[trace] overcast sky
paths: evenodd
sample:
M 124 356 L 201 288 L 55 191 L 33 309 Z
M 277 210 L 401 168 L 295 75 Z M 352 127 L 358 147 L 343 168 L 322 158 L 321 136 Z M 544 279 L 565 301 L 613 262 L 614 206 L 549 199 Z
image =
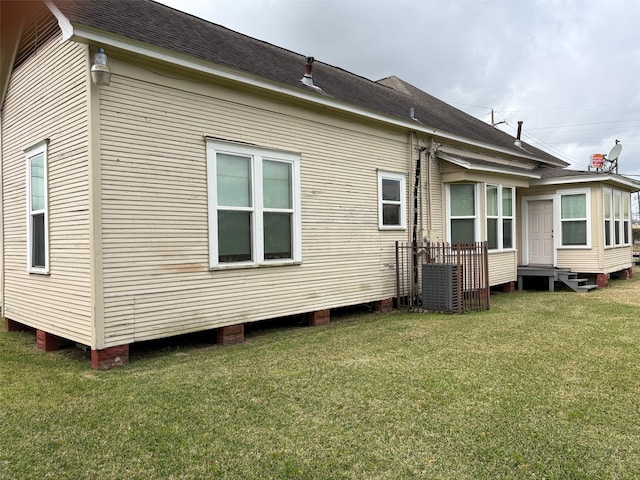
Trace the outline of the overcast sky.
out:
M 493 108 L 495 122 L 507 121 L 497 126 L 515 136 L 518 120 L 523 120 L 523 139 L 569 162 L 574 169 L 587 169 L 592 153 L 609 153 L 617 138 L 623 146 L 619 159 L 619 172 L 640 179 L 640 0 L 160 0 L 165 4 L 232 29 L 374 80 L 394 75 L 486 122 L 490 122 Z

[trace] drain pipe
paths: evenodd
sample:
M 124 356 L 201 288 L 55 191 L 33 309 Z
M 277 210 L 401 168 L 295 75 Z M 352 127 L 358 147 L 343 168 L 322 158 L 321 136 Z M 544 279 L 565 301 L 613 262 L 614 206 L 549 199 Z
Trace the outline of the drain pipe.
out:
M 418 214 L 419 188 L 421 180 L 421 158 L 424 151 L 427 150 L 427 147 L 422 147 L 418 149 L 418 154 L 415 167 L 415 173 L 413 193 L 413 205 L 414 209 L 413 214 L 412 249 L 413 279 L 414 305 L 417 305 L 419 300 L 417 297 L 419 290 L 418 249 Z

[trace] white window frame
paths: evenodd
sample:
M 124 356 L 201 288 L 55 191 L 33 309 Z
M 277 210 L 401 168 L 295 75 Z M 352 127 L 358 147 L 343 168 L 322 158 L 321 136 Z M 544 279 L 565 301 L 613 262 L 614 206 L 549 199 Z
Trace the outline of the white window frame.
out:
M 288 265 L 300 263 L 302 259 L 302 251 L 300 173 L 300 155 L 295 153 L 277 150 L 246 144 L 207 138 L 206 144 L 207 158 L 208 206 L 209 238 L 209 266 L 213 269 L 238 268 L 247 267 Z M 220 262 L 218 252 L 218 207 L 216 158 L 218 153 L 230 154 L 250 158 L 252 174 L 251 185 L 253 204 L 251 208 L 251 238 L 252 248 L 250 261 L 232 262 Z M 264 160 L 287 163 L 291 165 L 292 184 L 292 209 L 286 211 L 292 214 L 292 236 L 291 240 L 292 258 L 286 259 L 264 259 L 264 250 L 263 213 L 271 211 L 283 211 L 279 209 L 275 210 L 264 207 L 263 198 L 262 164 Z
M 492 251 L 511 251 L 515 250 L 515 187 L 507 185 L 489 183 L 485 185 L 485 227 L 487 242 L 489 237 L 489 219 L 495 219 L 497 223 L 497 247 L 489 250 Z M 489 187 L 493 187 L 497 188 L 497 215 L 489 215 L 488 202 L 488 193 Z M 503 209 L 503 189 L 511 189 L 511 215 L 505 215 Z M 512 246 L 504 248 L 504 220 L 511 220 L 511 232 Z
M 622 218 L 623 214 L 622 209 L 622 194 L 619 190 L 614 190 L 613 193 L 613 247 L 619 247 L 623 246 L 623 223 Z
M 559 234 L 558 249 L 589 249 L 592 247 L 591 216 L 591 190 L 587 188 L 588 189 L 580 189 L 564 190 L 558 193 L 557 222 L 555 229 Z M 586 245 L 565 245 L 562 233 L 562 225 L 564 221 L 586 221 Z M 562 219 L 562 196 L 585 195 L 586 218 L 578 219 Z
M 631 194 L 628 192 L 622 192 L 621 196 L 622 224 L 622 246 L 631 246 L 633 241 L 632 229 L 631 210 L 632 209 L 631 202 Z M 625 216 L 625 205 L 628 207 L 626 212 L 629 216 Z M 625 229 L 625 222 L 628 225 Z M 627 241 L 624 240 L 626 236 Z
M 629 247 L 632 243 L 631 208 L 631 193 L 609 188 L 603 188 L 603 218 L 606 206 L 606 196 L 608 193 L 610 202 L 609 206 L 611 215 L 609 219 L 610 223 L 609 228 L 610 240 L 610 244 L 606 244 L 606 223 L 607 218 L 605 217 L 603 223 L 604 237 L 603 242 L 606 249 Z M 619 218 L 615 216 L 616 206 L 618 208 Z M 627 206 L 626 215 L 625 214 L 625 206 Z
M 613 190 L 608 188 L 603 188 L 603 244 L 605 249 L 610 249 L 615 247 L 613 227 L 614 223 L 613 196 Z M 606 211 L 607 203 L 609 208 L 609 217 L 606 216 Z M 607 243 L 607 232 L 609 235 L 609 243 Z M 607 229 L 607 220 L 609 224 Z M 607 196 L 609 197 L 607 202 Z
M 406 230 L 407 226 L 406 203 L 407 194 L 406 191 L 406 176 L 403 174 L 378 170 L 378 225 L 380 230 Z M 384 224 L 383 219 L 383 206 L 388 204 L 399 206 L 400 208 L 400 224 L 388 225 Z M 387 200 L 383 199 L 383 180 L 389 180 L 399 182 L 400 200 L 398 201 Z
M 25 150 L 26 170 L 26 214 L 27 236 L 27 272 L 37 274 L 49 274 L 49 219 L 48 196 L 48 141 L 45 140 Z M 43 156 L 44 176 L 44 209 L 32 210 L 32 195 L 31 174 L 32 160 L 41 155 Z M 44 266 L 33 266 L 33 217 L 36 215 L 44 215 Z
M 466 184 L 473 185 L 474 189 L 474 215 L 470 216 L 451 216 L 451 210 L 451 186 L 456 184 L 450 183 L 446 184 L 446 198 L 447 196 L 446 204 L 447 240 L 448 243 L 452 243 L 451 234 L 451 221 L 457 219 L 473 219 L 474 231 L 474 242 L 478 242 L 480 237 L 480 230 L 479 209 L 480 201 L 479 203 L 480 188 L 478 188 L 478 183 L 472 182 L 461 182 Z

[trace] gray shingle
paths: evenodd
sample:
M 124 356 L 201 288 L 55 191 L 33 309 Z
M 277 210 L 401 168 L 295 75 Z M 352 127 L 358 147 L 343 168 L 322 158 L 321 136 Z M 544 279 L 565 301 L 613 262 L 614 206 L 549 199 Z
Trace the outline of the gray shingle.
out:
M 150 0 L 53 0 L 56 5 L 72 24 L 87 26 L 155 46 L 160 47 L 229 67 L 296 88 L 305 89 L 300 80 L 304 72 L 305 56 L 250 37 Z M 395 77 L 376 82 L 319 61 L 313 66 L 314 83 L 322 88 L 322 94 L 392 117 L 409 120 L 412 107 L 418 121 L 428 127 L 464 137 L 470 140 L 494 145 L 521 155 L 522 150 L 515 146 L 513 137 L 449 105 Z M 547 162 L 559 165 L 568 165 L 561 160 L 539 149 L 523 143 L 526 153 Z

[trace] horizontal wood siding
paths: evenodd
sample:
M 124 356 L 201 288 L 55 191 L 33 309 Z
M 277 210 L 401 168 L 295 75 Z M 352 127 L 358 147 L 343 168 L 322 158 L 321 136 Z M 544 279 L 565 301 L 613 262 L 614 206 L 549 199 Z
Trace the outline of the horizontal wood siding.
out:
M 410 151 L 409 136 L 401 132 L 394 133 L 330 117 L 310 109 L 277 103 L 270 99 L 199 82 L 174 80 L 115 61 L 111 87 L 101 91 L 102 225 L 104 273 L 105 346 L 247 322 L 378 300 L 395 296 L 394 241 L 408 239 L 408 231 L 383 231 L 378 230 L 377 169 L 408 174 Z M 209 271 L 205 135 L 301 153 L 302 234 L 302 265 Z
M 632 267 L 633 265 L 632 249 L 631 245 L 626 247 L 619 247 L 607 249 L 604 252 L 604 264 L 602 273 L 610 273 L 615 272 Z
M 61 45 L 60 38 L 54 38 L 12 74 L 2 118 L 3 196 L 5 299 L 5 314 L 11 319 L 84 344 L 90 344 L 92 330 L 89 266 L 89 240 L 87 106 L 87 59 L 86 47 L 68 42 Z M 50 275 L 27 274 L 26 186 L 25 150 L 48 137 L 49 232 Z
M 489 269 L 489 282 L 490 286 L 498 285 L 514 281 L 517 279 L 517 255 L 516 251 L 508 251 L 510 252 L 493 253 L 489 253 L 488 257 Z
M 430 236 L 429 240 L 433 242 L 445 242 L 443 225 L 444 221 L 444 193 L 440 168 L 440 162 L 434 155 L 430 162 L 430 182 L 427 178 L 427 186 L 424 197 L 425 207 L 428 211 L 431 218 L 427 219 L 428 223 L 425 227 L 429 232 Z M 429 188 L 431 191 L 429 194 Z
M 601 271 L 600 263 L 599 260 L 600 256 L 597 249 L 559 249 L 557 252 L 557 263 L 559 268 L 566 268 L 576 272 L 588 273 Z

